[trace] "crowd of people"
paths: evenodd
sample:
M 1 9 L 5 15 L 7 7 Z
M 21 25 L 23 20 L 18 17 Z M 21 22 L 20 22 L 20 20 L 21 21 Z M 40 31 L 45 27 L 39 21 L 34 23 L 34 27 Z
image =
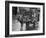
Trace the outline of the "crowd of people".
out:
M 38 8 L 32 8 L 22 7 L 18 7 L 17 10 L 17 14 L 16 15 L 12 15 L 13 19 L 12 17 L 13 21 L 12 19 L 13 23 L 13 26 L 12 24 L 13 30 L 18 31 L 23 31 L 30 30 L 34 30 L 38 28 L 39 17 L 40 9 Z

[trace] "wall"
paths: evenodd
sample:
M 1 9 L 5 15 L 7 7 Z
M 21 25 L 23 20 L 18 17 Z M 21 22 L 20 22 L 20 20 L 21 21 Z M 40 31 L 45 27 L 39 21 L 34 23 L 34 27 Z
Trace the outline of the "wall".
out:
M 5 38 L 4 36 L 5 36 L 5 0 L 0 0 L 0 38 Z M 46 38 L 46 33 L 45 33 L 45 35 L 43 35 L 42 36 L 40 35 L 40 36 L 25 36 L 25 37 L 12 37 L 12 38 Z M 14 1 L 27 1 L 27 2 L 44 2 L 46 7 L 46 0 L 14 0 Z M 46 30 L 45 31 L 46 32 Z M 13 0 L 12 0 L 13 1 Z M 46 9 L 46 8 L 45 8 Z M 46 11 L 45 11 L 46 12 Z M 46 13 L 45 13 L 46 14 Z M 46 15 L 45 15 L 46 16 Z M 46 19 L 46 18 L 45 18 Z M 46 21 L 46 20 L 45 21 Z M 46 24 L 45 24 L 46 25 Z M 46 26 L 45 27 L 46 27 Z M 46 29 L 46 28 L 45 28 Z M 11 37 L 10 37 L 11 38 Z

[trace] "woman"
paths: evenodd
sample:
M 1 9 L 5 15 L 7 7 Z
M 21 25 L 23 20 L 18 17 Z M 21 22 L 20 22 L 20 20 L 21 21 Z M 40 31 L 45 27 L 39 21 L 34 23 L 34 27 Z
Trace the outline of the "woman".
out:
M 21 23 L 17 20 L 15 16 L 13 16 L 12 23 L 12 31 L 20 31 L 21 27 Z

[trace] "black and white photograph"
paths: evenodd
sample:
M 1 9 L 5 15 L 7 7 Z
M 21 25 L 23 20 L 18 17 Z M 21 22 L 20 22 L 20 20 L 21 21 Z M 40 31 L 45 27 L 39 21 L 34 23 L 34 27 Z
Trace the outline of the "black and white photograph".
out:
M 23 7 L 12 7 L 12 31 L 28 31 L 35 30 L 39 30 L 39 24 L 40 12 L 40 8 L 35 8 Z
M 19 35 L 20 34 L 20 35 L 27 34 L 27 35 L 30 34 L 31 35 L 31 34 L 34 34 L 35 35 L 35 34 L 38 35 L 39 34 L 40 35 L 40 34 L 42 35 L 42 34 L 44 34 L 44 19 L 43 19 L 44 15 L 43 15 L 43 12 L 44 12 L 44 3 L 37 3 L 37 4 L 36 3 L 34 4 L 34 3 L 31 3 L 29 4 L 30 3 L 26 4 L 27 2 L 23 2 L 23 3 L 22 2 L 7 2 L 6 4 L 8 4 L 8 5 L 6 5 L 7 9 L 6 9 L 6 12 L 8 10 L 7 14 L 8 14 L 6 17 L 9 17 L 7 18 L 8 19 L 8 22 L 7 22 L 8 25 L 6 26 L 8 28 L 6 30 L 9 29 L 8 31 L 9 34 L 8 35 L 11 35 L 12 36 L 12 35 Z M 7 32 L 6 35 L 7 35 Z M 39 4 L 37 5 L 37 4 Z M 8 5 L 10 5 L 8 6 Z M 8 23 L 8 22 L 10 22 Z M 22 4 L 21 3 L 22 3 Z M 23 4 L 24 3 L 24 4 Z M 9 9 L 9 10 L 8 10 Z M 8 15 L 9 15 L 9 16 Z M 8 19 L 9 18 L 9 19 Z M 8 27 L 7 26 L 8 26 Z

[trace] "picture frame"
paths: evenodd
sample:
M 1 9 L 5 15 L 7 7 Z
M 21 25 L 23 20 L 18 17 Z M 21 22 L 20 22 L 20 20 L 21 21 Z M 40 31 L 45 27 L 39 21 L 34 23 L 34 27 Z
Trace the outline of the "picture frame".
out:
M 5 37 L 18 37 L 18 36 L 35 36 L 35 35 L 44 35 L 45 34 L 45 3 L 37 3 L 37 2 L 18 2 L 18 1 L 5 1 Z M 11 15 L 13 15 L 13 13 L 14 11 L 13 10 L 14 10 L 15 7 L 20 9 L 20 8 L 26 8 L 27 9 L 27 7 L 30 8 L 31 10 L 34 9 L 35 10 L 36 9 L 36 10 L 39 9 L 40 10 L 40 15 L 42 16 L 40 17 L 40 24 L 39 25 L 40 25 L 40 29 L 41 29 L 41 31 L 39 30 L 39 31 L 37 30 L 37 31 L 21 31 L 21 32 L 20 31 L 12 31 L 12 25 L 11 24 L 12 24 L 12 18 L 11 18 L 12 17 Z M 40 8 L 40 9 L 39 8 Z M 13 12 L 12 11 L 13 11 Z M 16 11 L 15 12 L 16 12 Z M 11 20 L 11 21 L 10 20 Z M 14 27 L 13 28 L 14 28 Z

